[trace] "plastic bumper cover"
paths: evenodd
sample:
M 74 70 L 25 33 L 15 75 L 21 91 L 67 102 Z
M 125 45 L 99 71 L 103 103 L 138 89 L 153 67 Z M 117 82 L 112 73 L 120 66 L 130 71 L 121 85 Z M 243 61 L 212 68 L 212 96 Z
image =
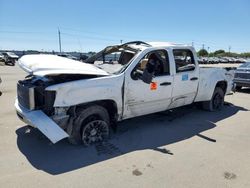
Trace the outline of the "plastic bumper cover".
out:
M 15 106 L 17 113 L 18 117 L 24 122 L 30 125 L 39 129 L 51 142 L 55 144 L 57 142 L 69 136 L 64 130 L 60 127 L 42 111 L 40 110 L 36 110 L 30 111 L 26 109 L 19 105 L 17 98 L 15 102 Z

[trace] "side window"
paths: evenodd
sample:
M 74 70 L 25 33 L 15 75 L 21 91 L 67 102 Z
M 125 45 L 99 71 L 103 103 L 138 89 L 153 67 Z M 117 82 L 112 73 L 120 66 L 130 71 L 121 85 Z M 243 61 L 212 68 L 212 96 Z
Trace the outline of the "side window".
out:
M 181 72 L 191 71 L 195 69 L 195 63 L 192 51 L 185 49 L 175 49 L 177 50 L 173 50 L 173 53 L 175 61 L 176 69 L 176 73 Z
M 150 59 L 151 61 L 153 57 L 154 59 L 154 61 L 153 61 L 155 64 L 154 71 L 154 75 L 157 76 L 168 75 L 170 74 L 169 67 L 169 59 L 167 51 L 163 50 L 158 50 L 150 52 L 143 57 L 140 61 L 137 66 L 137 70 L 139 70 L 143 72 L 146 67 L 148 68 L 148 63 Z

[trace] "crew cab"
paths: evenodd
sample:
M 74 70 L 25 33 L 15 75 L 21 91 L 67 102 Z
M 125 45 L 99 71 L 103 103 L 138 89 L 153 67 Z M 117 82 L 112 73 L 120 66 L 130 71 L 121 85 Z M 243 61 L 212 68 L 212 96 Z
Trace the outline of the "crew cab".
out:
M 28 76 L 23 80 L 18 81 L 17 86 L 17 99 L 15 105 L 18 117 L 27 124 L 37 128 L 54 143 L 67 137 L 70 143 L 89 145 L 103 140 L 108 138 L 112 129 L 117 125 L 117 122 L 130 118 L 167 110 L 194 103 L 201 103 L 204 109 L 211 111 L 221 110 L 224 103 L 224 96 L 230 92 L 233 84 L 232 77 L 226 70 L 219 68 L 199 68 L 195 49 L 191 46 L 174 44 L 161 42 L 147 43 L 139 41 L 126 43 L 121 45 L 109 46 L 98 53 L 86 59 L 84 63 L 69 59 L 52 55 L 26 55 L 19 59 L 19 66 L 27 72 Z M 113 57 L 114 61 L 109 58 Z M 108 62 L 106 57 L 109 57 Z

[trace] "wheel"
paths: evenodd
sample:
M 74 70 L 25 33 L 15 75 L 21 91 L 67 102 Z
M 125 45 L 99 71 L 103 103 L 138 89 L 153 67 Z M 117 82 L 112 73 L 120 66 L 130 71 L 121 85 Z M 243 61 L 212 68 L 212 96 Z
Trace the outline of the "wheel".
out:
M 236 91 L 240 91 L 242 88 L 242 86 L 237 86 L 235 87 Z
M 213 111 L 217 111 L 221 110 L 224 104 L 224 98 L 225 94 L 223 90 L 221 89 L 223 88 L 217 87 L 216 87 L 213 94 L 212 99 L 210 101 L 206 101 L 202 103 L 203 108 L 204 110 Z
M 86 146 L 99 142 L 101 142 L 109 138 L 109 125 L 103 120 L 94 115 L 87 118 L 87 119 L 82 129 L 81 140 L 82 138 L 82 143 Z
M 82 144 L 86 146 L 88 146 L 98 142 L 101 142 L 109 138 L 110 132 L 110 120 L 109 115 L 107 111 L 104 107 L 98 105 L 94 105 L 86 108 L 82 109 L 78 112 L 77 113 L 77 117 L 73 120 L 72 124 L 72 128 L 70 125 L 67 129 L 68 134 L 70 135 L 69 139 L 68 139 L 71 144 Z

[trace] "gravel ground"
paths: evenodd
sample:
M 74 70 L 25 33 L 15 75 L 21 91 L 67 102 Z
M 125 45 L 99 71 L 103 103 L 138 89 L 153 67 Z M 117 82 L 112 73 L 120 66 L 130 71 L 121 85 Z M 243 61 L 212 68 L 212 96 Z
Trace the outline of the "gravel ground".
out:
M 18 67 L 0 66 L 0 75 L 3 81 L 0 85 L 0 90 L 4 93 L 0 98 L 0 181 L 1 187 L 108 187 L 155 187 L 183 187 L 187 188 L 214 187 L 250 187 L 250 111 L 250 90 L 245 89 L 226 98 L 227 103 L 222 111 L 214 113 L 203 111 L 190 106 L 166 113 L 160 113 L 128 120 L 120 123 L 117 131 L 108 142 L 87 148 L 69 145 L 65 139 L 54 145 L 38 131 L 34 129 L 30 129 L 16 117 L 14 106 L 16 91 L 16 81 L 24 77 L 25 73 Z

